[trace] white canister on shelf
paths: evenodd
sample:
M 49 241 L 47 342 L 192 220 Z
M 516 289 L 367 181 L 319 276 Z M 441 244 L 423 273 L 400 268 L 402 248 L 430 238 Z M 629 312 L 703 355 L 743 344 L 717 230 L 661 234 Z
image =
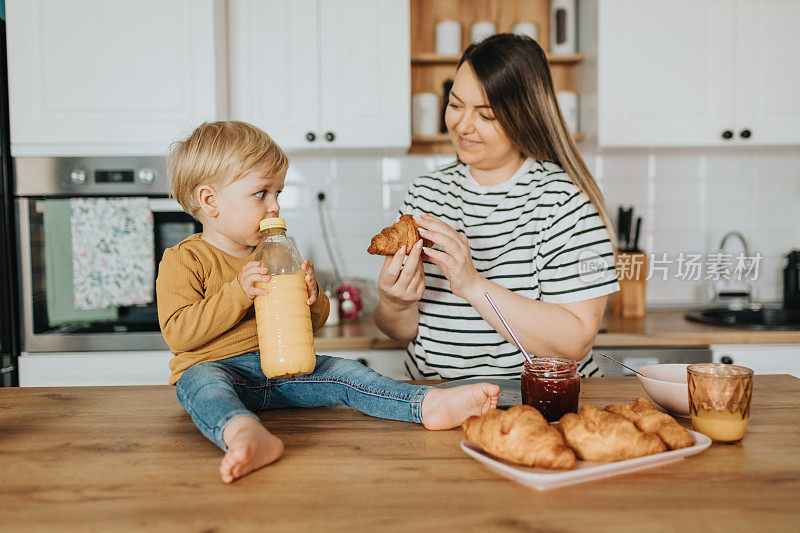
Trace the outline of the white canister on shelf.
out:
M 435 24 L 435 53 L 441 55 L 461 55 L 461 25 L 458 21 L 452 20 L 442 20 Z
M 570 91 L 561 91 L 556 94 L 558 103 L 567 125 L 572 133 L 578 133 L 578 104 L 577 93 Z
M 531 22 L 519 22 L 513 26 L 512 31 L 514 34 L 527 36 L 537 41 L 538 35 L 538 27 L 535 23 Z
M 435 93 L 423 92 L 412 95 L 412 135 L 429 136 L 437 135 L 439 132 L 440 114 L 439 103 L 439 96 Z
M 577 49 L 576 34 L 576 15 L 575 0 L 551 0 L 550 23 L 550 53 L 562 55 L 576 53 Z
M 478 42 L 496 33 L 496 25 L 490 21 L 479 21 L 471 25 L 470 32 L 470 38 L 472 43 Z

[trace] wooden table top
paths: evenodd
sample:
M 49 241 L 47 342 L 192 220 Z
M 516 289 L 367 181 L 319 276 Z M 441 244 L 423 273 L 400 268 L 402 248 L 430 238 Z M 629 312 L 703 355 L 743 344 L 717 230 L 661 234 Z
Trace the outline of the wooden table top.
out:
M 597 348 L 618 347 L 666 346 L 706 346 L 714 344 L 800 344 L 800 331 L 763 331 L 728 328 L 690 322 L 684 318 L 685 310 L 649 310 L 645 317 L 637 319 L 617 317 L 607 310 L 594 344 Z M 408 344 L 390 339 L 375 326 L 370 315 L 365 315 L 355 322 L 323 327 L 315 335 L 315 346 L 319 351 L 334 350 L 393 349 L 405 348 Z
M 280 461 L 227 486 L 220 481 L 218 468 L 222 453 L 202 436 L 178 404 L 174 389 L 168 386 L 0 389 L 0 530 L 79 530 L 140 529 L 209 531 L 238 529 L 337 530 L 541 530 L 545 531 L 694 530 L 795 530 L 800 513 L 800 379 L 782 375 L 755 377 L 751 419 L 745 439 L 736 445 L 715 444 L 699 455 L 653 469 L 543 492 L 534 491 L 493 473 L 460 451 L 461 429 L 431 433 L 418 425 L 372 418 L 348 408 L 289 409 L 262 412 L 262 420 L 287 446 Z M 581 401 L 598 404 L 629 401 L 644 393 L 634 378 L 596 378 L 583 380 Z

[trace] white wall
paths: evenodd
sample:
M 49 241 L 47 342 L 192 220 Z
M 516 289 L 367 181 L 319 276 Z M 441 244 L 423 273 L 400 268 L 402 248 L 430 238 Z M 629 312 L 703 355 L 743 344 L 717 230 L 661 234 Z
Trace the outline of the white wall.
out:
M 781 300 L 782 253 L 800 246 L 800 147 L 783 148 L 695 149 L 631 149 L 599 150 L 595 147 L 583 147 L 584 157 L 606 196 L 606 202 L 614 219 L 618 205 L 633 205 L 644 220 L 641 242 L 648 252 L 665 253 L 672 259 L 679 252 L 712 253 L 726 231 L 739 230 L 746 236 L 752 251 L 764 255 L 755 286 L 759 300 Z M 282 214 L 287 220 L 290 235 L 296 239 L 304 254 L 315 262 L 318 269 L 330 271 L 330 264 L 323 244 L 316 207 L 316 193 L 323 190 L 327 195 L 333 217 L 337 251 L 346 275 L 375 281 L 383 260 L 365 253 L 371 236 L 394 221 L 407 187 L 415 177 L 451 160 L 453 156 L 409 156 L 351 155 L 344 157 L 294 156 L 281 202 Z M 648 285 L 648 305 L 687 304 L 704 302 L 704 281 L 686 281 L 669 277 L 666 282 L 653 278 Z
M 760 252 L 764 257 L 758 269 L 758 280 L 753 282 L 758 300 L 782 300 L 782 256 L 792 248 L 800 247 L 800 148 L 748 148 L 606 150 L 584 149 L 584 156 L 600 184 L 613 218 L 619 204 L 632 204 L 644 218 L 643 241 L 646 251 L 674 259 L 679 252 L 708 254 L 716 251 L 724 234 L 732 230 L 739 230 L 748 241 L 751 255 Z M 685 281 L 670 275 L 667 280 L 651 279 L 648 285 L 648 303 L 653 304 L 704 302 L 706 281 Z M 728 249 L 736 253 L 738 244 L 729 242 Z

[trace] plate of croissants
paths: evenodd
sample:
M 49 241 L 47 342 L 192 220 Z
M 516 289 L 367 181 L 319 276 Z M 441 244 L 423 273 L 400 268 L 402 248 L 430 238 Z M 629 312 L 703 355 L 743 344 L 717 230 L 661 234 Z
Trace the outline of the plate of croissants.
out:
M 513 406 L 506 410 L 498 409 L 492 410 L 479 417 L 473 416 L 462 424 L 465 435 L 460 447 L 470 456 L 500 474 L 538 490 L 544 490 L 576 484 L 667 464 L 701 452 L 710 446 L 712 440 L 704 435 L 684 428 L 671 416 L 657 409 L 653 403 L 644 398 L 637 398 L 634 402 L 627 404 L 611 404 L 601 410 L 590 404 L 583 405 L 577 413 L 567 413 L 556 423 L 549 424 L 537 409 L 526 405 Z

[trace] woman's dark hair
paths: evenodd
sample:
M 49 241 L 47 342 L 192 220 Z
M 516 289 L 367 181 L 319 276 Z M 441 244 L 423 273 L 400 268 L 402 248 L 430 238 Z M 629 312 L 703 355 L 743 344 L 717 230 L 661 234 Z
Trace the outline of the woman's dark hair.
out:
M 585 193 L 597 210 L 614 243 L 614 234 L 601 192 L 585 163 L 564 120 L 556 98 L 546 54 L 536 41 L 528 37 L 507 33 L 494 35 L 467 47 L 460 60 L 458 66 L 468 63 L 481 83 L 487 100 L 500 126 L 523 156 L 555 163 L 562 167 L 577 187 Z

